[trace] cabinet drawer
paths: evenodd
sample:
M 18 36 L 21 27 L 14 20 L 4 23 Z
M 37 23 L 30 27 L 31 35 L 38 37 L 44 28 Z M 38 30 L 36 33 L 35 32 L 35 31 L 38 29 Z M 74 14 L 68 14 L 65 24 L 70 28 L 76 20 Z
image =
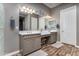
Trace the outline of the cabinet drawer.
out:
M 40 35 L 26 35 L 28 36 L 23 36 L 23 39 L 32 38 L 36 37 L 40 37 Z

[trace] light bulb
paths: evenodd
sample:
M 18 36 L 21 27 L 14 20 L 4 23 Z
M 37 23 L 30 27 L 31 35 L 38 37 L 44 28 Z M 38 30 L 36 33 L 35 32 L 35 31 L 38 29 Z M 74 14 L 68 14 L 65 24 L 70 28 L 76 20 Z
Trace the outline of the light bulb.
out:
M 29 10 L 32 12 L 32 9 Z
M 27 12 L 27 10 L 24 11 Z
M 35 13 L 35 10 L 31 11 L 34 13 Z
M 26 10 L 29 10 L 29 8 L 26 8 Z
M 25 11 L 26 7 L 25 6 L 22 7 Z
M 30 9 L 29 12 L 32 13 L 32 9 Z
M 22 12 L 25 10 L 21 9 L 19 10 Z

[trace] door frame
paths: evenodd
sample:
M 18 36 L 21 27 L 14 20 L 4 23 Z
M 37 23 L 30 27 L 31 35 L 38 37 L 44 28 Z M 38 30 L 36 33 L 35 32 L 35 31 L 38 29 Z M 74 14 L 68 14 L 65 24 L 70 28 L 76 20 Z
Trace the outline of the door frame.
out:
M 62 42 L 62 39 L 61 39 L 61 24 L 60 24 L 60 42 L 64 43 L 64 42 Z M 74 46 L 77 47 L 76 41 L 77 42 L 77 37 L 75 38 L 75 44 L 73 44 Z M 68 9 L 73 7 L 73 8 L 75 7 L 76 8 L 76 5 L 69 7 L 65 9 Z M 76 15 L 76 23 L 77 23 L 77 15 Z M 60 10 L 60 15 L 62 10 Z M 60 19 L 60 23 L 61 23 L 61 19 Z M 77 29 L 76 29 L 76 32 L 77 32 Z M 63 10 L 65 10 L 64 8 Z M 77 26 L 77 24 L 76 25 Z M 77 12 L 76 12 L 77 13 Z M 76 33 L 77 34 L 77 33 Z M 77 36 L 77 35 L 76 36 Z M 67 43 L 68 44 L 68 43 Z M 72 45 L 72 44 L 71 45 Z

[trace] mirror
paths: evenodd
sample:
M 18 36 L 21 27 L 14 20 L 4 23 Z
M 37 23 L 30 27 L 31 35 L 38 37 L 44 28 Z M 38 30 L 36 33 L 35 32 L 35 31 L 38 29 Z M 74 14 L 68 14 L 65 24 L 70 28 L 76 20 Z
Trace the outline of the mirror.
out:
M 39 19 L 39 30 L 52 30 L 56 29 L 56 20 L 52 19 L 54 18 L 48 19 L 41 17 Z
M 35 14 L 25 14 L 27 15 L 20 13 L 19 20 L 19 31 L 24 31 L 35 30 L 39 30 L 39 16 Z
M 20 14 L 19 19 L 19 30 L 22 31 L 26 31 L 33 30 L 31 31 L 38 30 L 51 30 L 56 29 L 56 21 L 55 20 L 51 18 L 52 19 L 48 19 L 41 17 L 37 16 L 39 15 L 33 14 L 29 14 L 23 15 L 25 14 Z
M 56 30 L 56 21 L 54 20 L 50 21 L 49 22 L 50 30 L 53 30 L 51 29 Z
M 52 29 L 56 29 L 56 21 L 51 17 L 47 15 L 47 16 L 43 16 L 43 15 L 41 16 L 34 13 L 34 10 L 33 11 L 31 10 L 30 13 L 28 13 L 29 12 L 29 9 L 27 13 L 26 11 L 28 8 L 23 7 L 22 9 L 19 11 L 19 31 L 28 31 L 31 30 L 31 31 L 36 31 L 36 30 L 52 30 Z M 24 10 L 24 11 L 23 10 Z M 32 11 L 32 12 L 31 11 Z M 33 12 L 33 13 L 32 13 Z

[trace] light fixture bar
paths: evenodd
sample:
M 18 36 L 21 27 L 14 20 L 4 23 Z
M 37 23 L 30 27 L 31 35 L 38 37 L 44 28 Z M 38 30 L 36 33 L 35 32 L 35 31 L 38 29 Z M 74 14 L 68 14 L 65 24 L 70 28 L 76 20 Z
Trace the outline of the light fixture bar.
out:
M 24 6 L 20 8 L 20 11 L 26 13 L 31 14 L 35 13 L 35 10 L 31 8 L 28 8 L 27 6 L 27 8 Z

